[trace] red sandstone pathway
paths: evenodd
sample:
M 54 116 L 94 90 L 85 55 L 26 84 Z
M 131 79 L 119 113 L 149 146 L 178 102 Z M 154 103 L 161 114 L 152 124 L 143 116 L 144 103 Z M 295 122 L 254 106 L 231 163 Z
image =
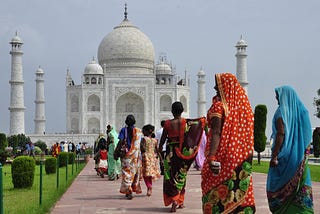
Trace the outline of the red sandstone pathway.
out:
M 162 199 L 162 178 L 153 184 L 153 193 L 151 197 L 146 197 L 146 187 L 143 180 L 141 183 L 143 189 L 143 193 L 139 195 L 134 195 L 133 200 L 127 200 L 124 195 L 119 193 L 120 179 L 116 181 L 109 181 L 105 178 L 98 177 L 95 172 L 93 158 L 89 162 L 81 172 L 67 191 L 57 203 L 50 213 L 53 214 L 107 214 L 128 213 L 132 214 L 151 213 L 168 213 L 171 207 L 164 207 Z M 188 174 L 187 181 L 187 190 L 185 198 L 185 209 L 177 209 L 177 213 L 188 213 L 193 214 L 202 213 L 201 204 L 201 192 L 200 183 L 201 177 L 199 172 L 194 169 L 191 169 Z M 266 214 L 270 213 L 267 202 L 265 190 L 266 182 L 266 174 L 254 173 L 253 175 L 256 206 L 257 214 Z M 320 214 L 320 182 L 315 182 L 313 185 L 314 203 L 315 213 Z

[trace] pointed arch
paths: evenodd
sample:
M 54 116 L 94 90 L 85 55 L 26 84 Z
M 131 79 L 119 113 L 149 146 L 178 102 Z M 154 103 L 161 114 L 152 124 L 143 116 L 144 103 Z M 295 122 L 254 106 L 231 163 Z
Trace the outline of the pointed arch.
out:
M 144 101 L 140 96 L 135 93 L 131 92 L 128 92 L 119 97 L 116 103 L 116 125 L 119 129 L 125 125 L 125 120 L 127 115 L 131 114 L 135 116 L 136 122 L 136 126 L 140 128 L 142 128 L 145 122 L 144 119 L 144 111 L 145 113 L 144 106 Z
M 186 112 L 188 108 L 187 103 L 187 98 L 183 95 L 181 96 L 180 97 L 180 101 L 183 105 L 185 113 Z
M 168 95 L 164 95 L 160 97 L 160 111 L 171 111 L 172 100 L 170 96 Z
M 93 94 L 94 95 L 91 95 L 88 97 L 87 108 L 88 111 L 100 111 L 100 99 L 97 95 Z
M 79 112 L 79 97 L 76 95 L 72 95 L 71 100 L 71 112 Z
M 94 118 L 90 118 L 88 121 L 88 133 L 91 134 L 99 134 L 100 132 L 100 120 L 96 118 L 92 117 Z

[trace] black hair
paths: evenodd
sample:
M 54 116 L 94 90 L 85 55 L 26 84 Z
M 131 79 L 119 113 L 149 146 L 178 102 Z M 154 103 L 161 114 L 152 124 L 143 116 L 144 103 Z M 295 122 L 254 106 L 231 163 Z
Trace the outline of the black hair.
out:
M 129 127 L 133 126 L 136 122 L 136 121 L 133 115 L 131 114 L 129 115 L 127 115 L 125 122 L 125 124 Z
M 181 115 L 184 110 L 182 103 L 178 101 L 177 101 L 173 103 L 171 109 L 172 114 L 175 115 Z
M 165 120 L 162 120 L 161 123 L 161 127 L 164 127 L 165 123 Z

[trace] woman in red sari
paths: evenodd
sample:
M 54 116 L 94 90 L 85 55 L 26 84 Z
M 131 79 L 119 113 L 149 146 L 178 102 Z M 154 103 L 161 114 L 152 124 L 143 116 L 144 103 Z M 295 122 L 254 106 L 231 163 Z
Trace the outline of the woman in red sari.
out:
M 167 206 L 172 205 L 170 212 L 176 212 L 176 208 L 184 208 L 184 201 L 186 181 L 187 173 L 197 154 L 201 140 L 201 138 L 205 124 L 205 118 L 191 119 L 186 119 L 181 117 L 183 110 L 183 106 L 181 102 L 174 102 L 172 105 L 172 113 L 174 118 L 165 122 L 158 150 L 159 154 L 162 150 L 164 144 L 167 140 L 166 147 L 166 153 L 164 161 L 164 170 L 163 189 L 164 205 Z
M 207 139 L 206 158 L 202 171 L 202 183 L 201 181 L 203 210 L 204 214 L 219 213 L 255 213 L 255 205 L 252 184 L 252 163 L 254 139 L 253 135 L 254 125 L 254 116 L 247 96 L 244 90 L 240 85 L 235 76 L 229 73 L 215 74 L 217 96 L 214 97 L 212 105 L 208 111 L 207 116 L 208 125 L 210 129 Z

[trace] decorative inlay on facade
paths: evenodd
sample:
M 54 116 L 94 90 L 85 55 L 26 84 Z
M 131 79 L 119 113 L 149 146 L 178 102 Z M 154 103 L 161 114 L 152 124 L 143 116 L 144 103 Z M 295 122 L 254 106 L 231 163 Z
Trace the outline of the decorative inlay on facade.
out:
M 132 92 L 141 96 L 142 98 L 145 97 L 145 88 L 141 87 L 130 88 L 128 87 L 116 87 L 115 90 L 115 97 L 117 101 L 118 99 L 118 98 L 124 94 L 129 93 L 127 92 Z

